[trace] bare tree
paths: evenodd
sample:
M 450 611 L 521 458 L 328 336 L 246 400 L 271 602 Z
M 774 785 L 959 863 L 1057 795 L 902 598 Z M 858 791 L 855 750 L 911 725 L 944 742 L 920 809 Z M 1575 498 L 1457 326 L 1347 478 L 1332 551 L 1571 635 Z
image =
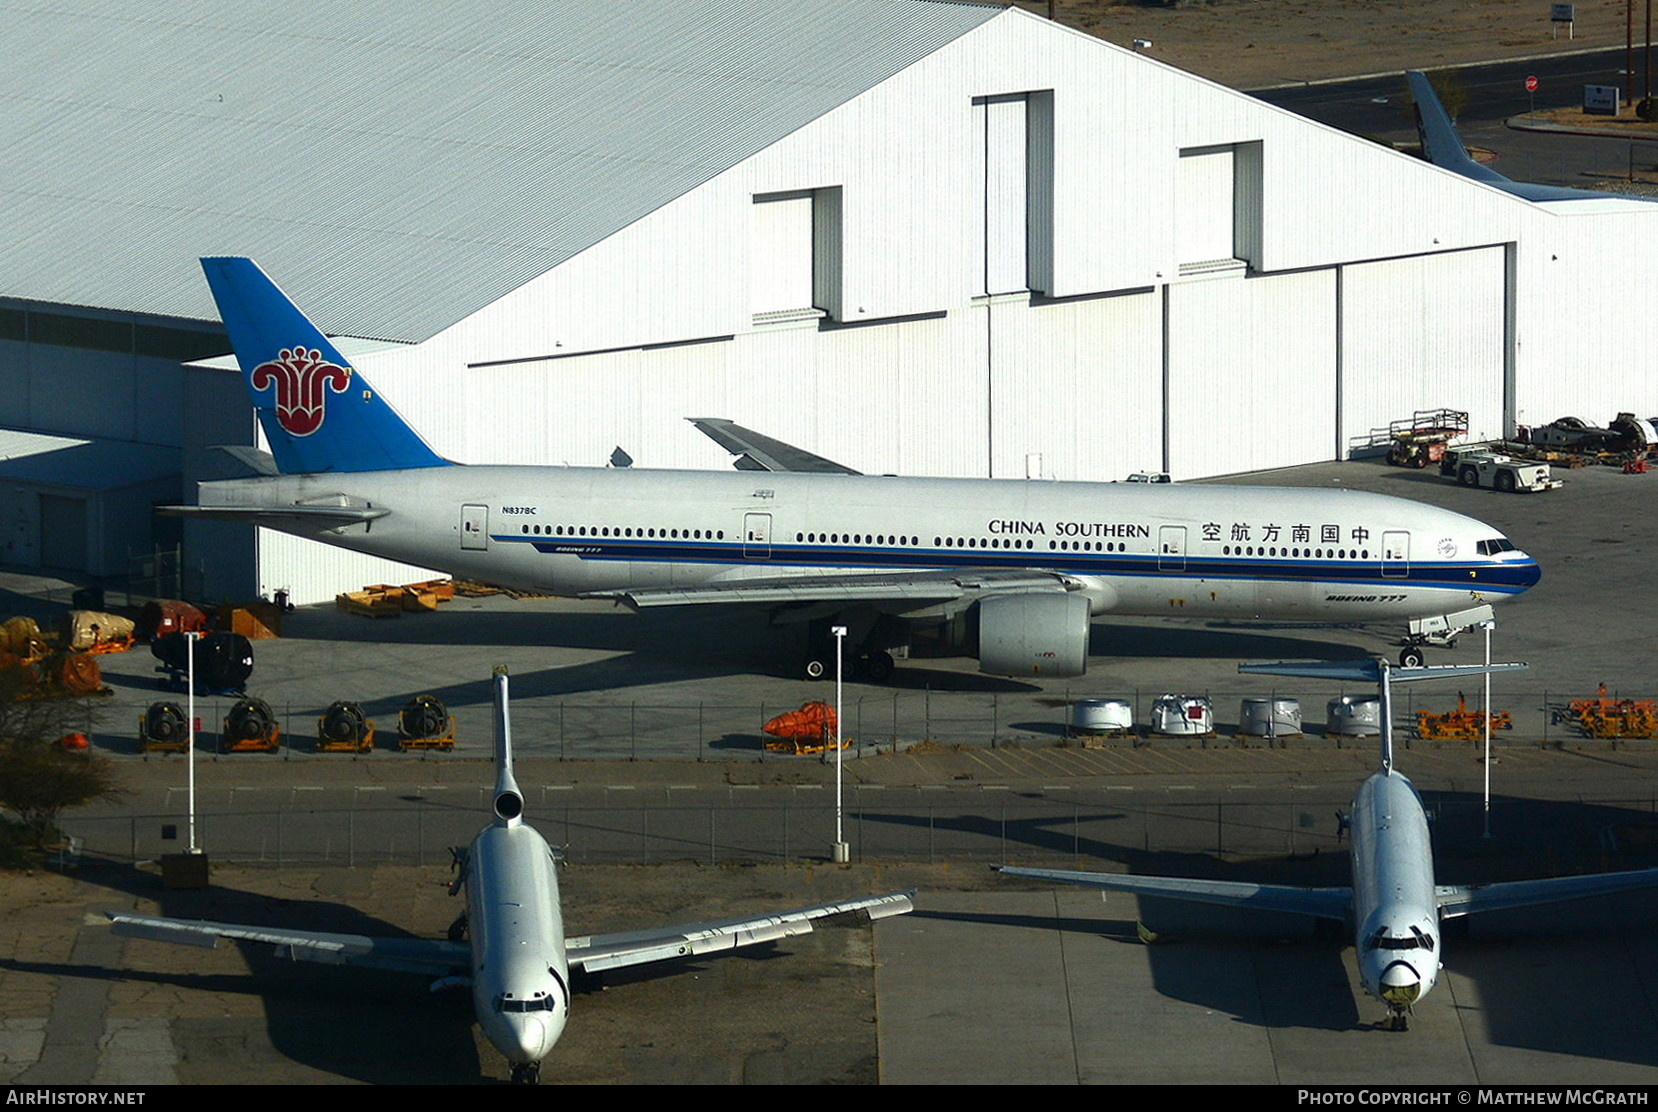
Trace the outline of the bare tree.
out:
M 120 795 L 113 763 L 93 751 L 65 751 L 58 741 L 68 733 L 87 731 L 93 717 L 84 700 L 30 697 L 40 689 L 22 666 L 0 667 L 0 808 L 17 812 L 36 849 L 44 849 L 56 829 L 57 818 L 64 810 Z

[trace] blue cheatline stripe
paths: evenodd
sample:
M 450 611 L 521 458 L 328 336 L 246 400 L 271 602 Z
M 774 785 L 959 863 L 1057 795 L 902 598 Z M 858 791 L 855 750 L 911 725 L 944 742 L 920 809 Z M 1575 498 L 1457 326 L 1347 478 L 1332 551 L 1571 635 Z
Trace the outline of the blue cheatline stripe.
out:
M 901 549 L 860 546 L 753 545 L 768 551 L 766 558 L 745 557 L 745 542 L 673 539 L 555 537 L 491 534 L 492 542 L 529 544 L 542 554 L 572 555 L 584 560 L 618 562 L 766 564 L 820 569 L 919 570 L 999 568 L 1120 577 L 1165 578 L 1170 577 L 1278 582 L 1312 581 L 1330 586 L 1473 588 L 1489 593 L 1518 594 L 1535 582 L 1535 564 L 1458 562 L 1411 566 L 1406 576 L 1382 576 L 1380 561 L 1265 560 L 1244 558 L 1187 558 L 1181 571 L 1159 569 L 1156 554 L 1045 552 L 1039 550 Z

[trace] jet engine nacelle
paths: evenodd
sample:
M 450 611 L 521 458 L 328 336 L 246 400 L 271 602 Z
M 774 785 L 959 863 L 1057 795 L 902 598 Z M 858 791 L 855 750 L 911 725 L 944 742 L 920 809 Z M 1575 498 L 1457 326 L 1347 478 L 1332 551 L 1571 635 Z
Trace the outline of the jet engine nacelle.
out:
M 988 597 L 979 604 L 980 671 L 989 674 L 1014 677 L 1072 678 L 1085 674 L 1088 649 L 1090 612 L 1090 600 L 1078 593 L 1037 593 Z

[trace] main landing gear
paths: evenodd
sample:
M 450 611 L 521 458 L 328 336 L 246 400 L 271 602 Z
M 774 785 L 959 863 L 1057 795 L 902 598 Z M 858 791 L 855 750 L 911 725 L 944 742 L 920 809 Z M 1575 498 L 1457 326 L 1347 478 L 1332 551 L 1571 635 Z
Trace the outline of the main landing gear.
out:
M 807 648 L 799 673 L 803 678 L 814 681 L 833 677 L 835 673 L 837 643 L 832 631 L 836 625 L 847 625 L 849 635 L 840 639 L 846 677 L 864 682 L 884 683 L 894 675 L 895 661 L 888 647 L 906 643 L 902 626 L 887 615 L 853 614 L 850 622 L 845 615 L 830 619 L 814 619 L 808 625 L 806 642 Z
M 883 649 L 867 653 L 855 655 L 847 662 L 850 678 L 875 683 L 883 683 L 891 678 L 895 670 L 895 661 L 891 654 Z M 814 682 L 833 675 L 835 664 L 833 644 L 827 652 L 808 652 L 801 669 L 803 677 Z

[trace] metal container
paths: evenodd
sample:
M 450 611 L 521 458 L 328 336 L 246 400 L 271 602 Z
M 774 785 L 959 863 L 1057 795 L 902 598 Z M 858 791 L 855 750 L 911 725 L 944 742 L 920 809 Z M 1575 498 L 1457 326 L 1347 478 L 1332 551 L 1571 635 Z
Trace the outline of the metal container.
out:
M 1213 734 L 1213 712 L 1211 700 L 1202 697 L 1168 694 L 1164 694 L 1153 701 L 1149 726 L 1153 733 L 1168 736 L 1189 736 Z
M 1303 731 L 1300 705 L 1297 699 L 1281 698 L 1273 699 L 1256 697 L 1243 699 L 1241 707 L 1239 732 L 1244 735 L 1256 737 L 1280 737 L 1299 736 Z
M 1378 736 L 1381 732 L 1381 716 L 1379 699 L 1374 696 L 1344 696 L 1330 701 L 1327 705 L 1327 733 L 1342 736 Z
M 1119 699 L 1079 699 L 1072 705 L 1069 725 L 1073 732 L 1084 734 L 1125 733 L 1133 729 L 1133 707 L 1128 701 Z

